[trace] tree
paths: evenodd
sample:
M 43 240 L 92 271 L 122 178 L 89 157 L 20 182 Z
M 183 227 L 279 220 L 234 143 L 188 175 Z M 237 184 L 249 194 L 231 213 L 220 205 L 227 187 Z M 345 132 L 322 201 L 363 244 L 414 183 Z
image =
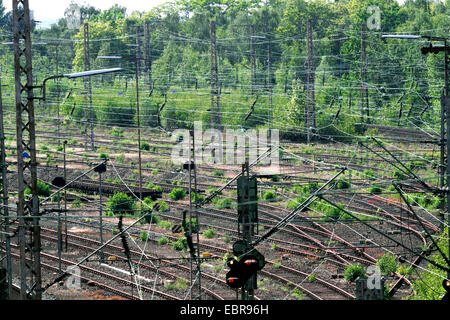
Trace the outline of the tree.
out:
M 9 29 L 11 26 L 12 13 L 10 12 L 6 12 L 6 9 L 3 3 L 3 0 L 0 0 L 0 28 L 5 29 Z

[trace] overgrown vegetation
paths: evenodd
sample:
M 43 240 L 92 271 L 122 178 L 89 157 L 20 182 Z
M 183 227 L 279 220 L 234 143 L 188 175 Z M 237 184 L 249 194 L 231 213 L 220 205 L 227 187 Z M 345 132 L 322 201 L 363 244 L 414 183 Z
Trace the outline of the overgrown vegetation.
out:
M 419 272 L 419 276 L 413 282 L 413 287 L 412 285 L 413 293 L 406 299 L 415 300 L 440 300 L 446 292 L 442 285 L 442 281 L 446 276 L 446 272 L 429 263 L 427 269 Z M 437 238 L 437 244 L 448 258 L 449 253 L 448 238 L 448 226 Z M 446 265 L 444 258 L 437 252 L 427 258 L 444 266 Z
M 353 282 L 359 277 L 364 277 L 366 276 L 366 272 L 365 268 L 358 263 L 357 263 L 347 267 L 344 273 L 344 278 L 349 282 Z
M 174 188 L 168 195 L 170 199 L 175 200 L 180 200 L 184 199 L 185 195 L 186 195 L 186 191 L 184 189 L 178 188 Z
M 107 214 L 110 215 L 134 215 L 135 203 L 133 199 L 131 197 L 124 193 L 120 192 L 115 192 L 113 196 L 108 199 L 107 204 Z

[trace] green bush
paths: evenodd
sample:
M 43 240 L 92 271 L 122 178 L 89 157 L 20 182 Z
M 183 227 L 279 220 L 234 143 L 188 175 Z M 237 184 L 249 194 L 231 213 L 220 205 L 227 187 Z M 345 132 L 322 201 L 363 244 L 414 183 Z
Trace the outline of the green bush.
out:
M 108 202 L 107 203 L 107 209 L 110 215 L 112 214 L 117 215 L 133 215 L 134 213 L 134 209 L 135 205 L 134 201 L 131 197 L 124 193 L 120 192 L 115 192 L 113 196 L 109 198 Z
M 215 230 L 212 228 L 211 228 L 207 229 L 207 230 L 203 232 L 203 236 L 208 239 L 214 238 L 216 235 Z
M 344 278 L 349 282 L 353 282 L 359 277 L 365 277 L 366 273 L 366 271 L 363 266 L 361 266 L 358 262 L 357 264 L 351 265 L 347 267 L 344 273 Z
M 233 202 L 231 198 L 223 198 L 219 200 L 218 200 L 216 204 L 216 208 L 221 209 L 228 208 L 229 210 L 232 206 L 232 204 Z
M 336 188 L 339 189 L 346 189 L 350 188 L 350 184 L 347 180 L 343 179 L 340 179 L 336 185 Z
M 187 245 L 187 241 L 185 237 L 179 237 L 177 241 L 173 243 L 172 248 L 173 249 L 178 251 L 182 251 L 186 252 L 188 247 Z
M 376 175 L 374 173 L 371 169 L 367 169 L 363 171 L 364 176 L 366 176 L 369 180 L 373 180 L 376 179 Z
M 186 191 L 180 188 L 174 188 L 168 195 L 170 199 L 175 200 L 179 200 L 184 199 L 185 195 L 186 195 Z
M 189 222 L 189 218 L 186 218 L 185 220 L 185 224 L 188 230 L 190 228 L 190 224 L 192 226 L 192 230 L 193 232 L 197 232 L 198 230 L 198 226 L 197 219 L 195 218 L 191 218 Z M 186 231 L 183 225 L 182 228 L 183 232 L 187 231 L 187 229 Z
M 382 188 L 378 186 L 374 186 L 369 188 L 369 192 L 373 194 L 381 194 L 382 192 Z
M 169 221 L 164 220 L 160 220 L 158 223 L 158 225 L 160 228 L 167 229 L 171 229 L 172 227 L 172 223 Z
M 150 151 L 150 144 L 146 142 L 141 142 L 141 150 Z
M 316 202 L 315 209 L 323 213 L 325 215 L 324 216 L 321 221 L 335 221 L 340 218 L 343 214 L 343 211 L 323 201 Z M 341 208 L 345 208 L 344 207 L 343 205 L 338 203 L 337 206 Z
M 263 193 L 263 199 L 267 201 L 274 201 L 276 200 L 276 196 L 274 191 L 268 190 Z
M 429 263 L 426 268 L 418 273 L 418 275 L 412 282 L 412 294 L 406 298 L 409 300 L 441 300 L 446 293 L 446 292 L 442 285 L 442 281 L 446 276 L 446 272 L 443 270 Z M 449 235 L 447 226 L 443 232 L 438 234 L 436 239 L 438 247 L 448 256 L 449 248 L 448 237 Z M 433 262 L 444 266 L 446 263 L 443 257 L 440 253 L 436 252 L 428 257 Z
M 146 231 L 142 230 L 140 233 L 140 237 L 141 241 L 147 241 L 148 237 L 148 233 Z
M 224 171 L 219 169 L 217 169 L 213 171 L 213 176 L 219 177 L 223 177 L 224 175 Z
M 156 224 L 160 221 L 160 217 L 156 214 L 153 211 L 154 204 L 151 198 L 149 197 L 145 197 L 147 198 L 144 198 L 142 206 L 142 214 L 147 214 L 149 215 L 145 218 L 147 222 Z
M 308 281 L 310 282 L 314 282 L 316 279 L 316 275 L 317 274 L 313 273 L 308 277 Z
M 106 159 L 104 160 L 109 159 L 109 155 L 105 153 L 100 153 L 99 158 L 100 159 Z
M 38 196 L 41 196 L 46 197 L 50 196 L 50 186 L 43 182 L 38 180 L 37 183 L 37 188 Z M 27 188 L 24 192 L 25 195 L 30 195 L 31 193 L 31 189 Z
M 205 196 L 198 194 L 197 194 L 194 192 L 193 192 L 191 197 L 193 202 L 201 202 L 205 200 Z
M 162 236 L 162 237 L 158 239 L 158 244 L 160 245 L 164 245 L 168 243 L 168 239 L 164 236 Z
M 378 259 L 376 264 L 380 269 L 381 273 L 388 275 L 397 271 L 397 266 L 396 257 L 390 254 L 391 253 L 386 253 L 379 259 Z
M 73 200 L 71 206 L 71 208 L 80 208 L 81 206 L 81 200 L 77 198 L 78 199 Z
M 158 208 L 157 212 L 165 212 L 169 210 L 169 205 L 163 200 L 159 199 L 154 202 L 153 201 L 153 205 L 159 204 L 159 210 Z
M 115 128 L 113 130 L 112 128 L 111 134 L 116 137 L 124 137 L 124 131 L 123 129 Z

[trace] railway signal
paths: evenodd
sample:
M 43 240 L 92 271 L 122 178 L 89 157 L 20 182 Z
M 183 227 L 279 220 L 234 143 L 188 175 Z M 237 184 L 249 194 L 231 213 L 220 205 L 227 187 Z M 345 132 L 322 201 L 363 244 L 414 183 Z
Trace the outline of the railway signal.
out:
M 235 257 L 231 258 L 226 262 L 230 270 L 226 275 L 226 281 L 228 285 L 232 288 L 243 288 L 252 277 L 256 276 L 257 272 L 263 268 L 265 264 L 265 260 L 263 255 L 258 252 L 254 249 L 251 249 L 252 253 L 244 255 L 241 259 L 237 260 Z M 250 285 L 253 289 L 257 286 Z
M 226 284 L 232 288 L 240 288 L 242 287 L 244 283 L 242 279 L 241 280 L 241 276 L 239 268 L 239 262 L 233 257 L 234 258 L 230 258 L 227 262 L 227 266 L 231 269 L 230 270 L 226 275 Z

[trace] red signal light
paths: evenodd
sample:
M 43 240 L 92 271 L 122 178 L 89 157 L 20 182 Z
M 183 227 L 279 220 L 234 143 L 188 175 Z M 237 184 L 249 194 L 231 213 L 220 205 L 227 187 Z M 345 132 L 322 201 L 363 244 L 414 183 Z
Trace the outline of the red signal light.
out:
M 227 279 L 230 284 L 231 282 L 231 284 L 235 282 L 239 281 L 239 278 L 235 277 L 231 277 Z
M 252 266 L 253 265 L 258 264 L 258 261 L 254 259 L 249 259 L 245 261 L 244 260 L 244 264 L 248 266 Z

